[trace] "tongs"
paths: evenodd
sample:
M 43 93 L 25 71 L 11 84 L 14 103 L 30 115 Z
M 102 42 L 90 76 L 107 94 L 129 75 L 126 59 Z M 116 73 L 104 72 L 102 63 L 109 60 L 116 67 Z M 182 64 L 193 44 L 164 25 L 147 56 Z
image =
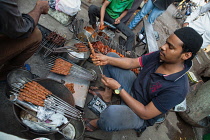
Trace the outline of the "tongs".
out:
M 78 52 L 78 49 L 76 47 L 72 46 L 65 46 L 63 47 L 55 48 L 54 47 L 53 52 L 62 52 L 60 53 L 65 52 Z

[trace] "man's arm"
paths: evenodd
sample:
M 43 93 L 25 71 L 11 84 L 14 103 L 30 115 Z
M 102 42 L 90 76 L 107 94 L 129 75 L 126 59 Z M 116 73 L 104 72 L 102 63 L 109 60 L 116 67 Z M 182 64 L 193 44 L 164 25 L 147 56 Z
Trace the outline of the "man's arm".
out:
M 96 53 L 95 57 L 92 57 L 91 55 L 93 63 L 97 65 L 107 65 L 107 64 L 115 66 L 120 68 L 127 69 L 131 69 L 138 68 L 140 67 L 139 58 L 121 58 L 111 57 L 98 53 Z
M 120 95 L 120 96 L 125 103 L 132 109 L 135 114 L 136 114 L 141 118 L 145 120 L 151 119 L 161 114 L 161 113 L 155 106 L 152 101 L 148 104 L 145 106 L 141 103 L 135 99 L 123 89 L 122 89 L 119 95 Z
M 49 6 L 48 1 L 42 1 L 38 0 L 36 4 L 36 5 L 32 11 L 27 14 L 29 15 L 34 19 L 35 25 L 37 25 L 41 14 L 47 14 L 49 9 Z
M 157 109 L 153 103 L 154 102 L 151 102 L 145 106 L 141 103 L 135 99 L 123 89 L 122 89 L 119 95 L 120 95 L 120 96 L 125 103 L 132 109 L 135 114 L 136 114 L 141 118 L 145 120 L 147 120 L 155 117 L 161 114 L 161 112 Z M 106 86 L 114 90 L 119 88 L 120 86 L 120 84 L 115 80 L 111 78 L 105 77 L 107 76 L 102 75 L 102 81 L 104 84 Z
M 107 0 L 105 0 L 105 1 L 102 6 L 100 12 L 100 26 L 103 26 L 104 24 L 104 19 L 106 7 L 111 3 Z
M 43 8 L 46 7 L 48 7 L 48 2 L 46 1 L 38 1 L 37 4 L 33 10 L 28 14 L 21 14 L 19 10 L 18 9 L 17 1 L 15 0 L 1 0 L 0 3 L 0 26 L 1 26 L 0 30 L 0 34 L 2 34 L 11 38 L 18 39 L 27 38 L 33 31 L 37 23 L 39 18 L 42 13 L 46 13 L 46 9 L 48 10 L 48 8 Z
M 119 16 L 121 17 L 116 18 L 114 24 L 119 24 L 122 18 L 127 14 L 128 10 L 127 10 L 123 11 L 123 13 Z

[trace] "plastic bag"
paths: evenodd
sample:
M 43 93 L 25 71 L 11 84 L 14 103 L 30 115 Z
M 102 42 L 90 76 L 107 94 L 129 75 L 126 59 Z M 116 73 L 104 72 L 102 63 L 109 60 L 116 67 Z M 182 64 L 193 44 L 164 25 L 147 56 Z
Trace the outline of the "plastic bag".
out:
M 77 14 L 77 12 L 81 10 L 80 8 L 81 4 L 81 0 L 56 0 L 56 5 L 55 9 L 63 12 L 71 16 L 73 16 Z

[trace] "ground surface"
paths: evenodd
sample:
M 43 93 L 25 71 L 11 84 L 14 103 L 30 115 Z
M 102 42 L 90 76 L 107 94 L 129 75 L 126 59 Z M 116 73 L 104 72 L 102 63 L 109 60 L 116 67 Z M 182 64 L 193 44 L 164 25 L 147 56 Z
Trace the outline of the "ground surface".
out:
M 157 125 L 147 128 L 141 137 L 137 137 L 135 130 L 128 130 L 116 132 L 105 132 L 100 130 L 93 132 L 85 132 L 83 139 L 92 139 L 115 140 L 176 140 L 201 140 L 203 132 L 203 129 L 194 129 L 189 125 L 184 122 L 176 113 L 170 112 L 165 121 L 156 130 Z M 19 123 L 16 119 L 13 113 L 12 107 L 12 103 L 8 101 L 5 95 L 5 84 L 0 84 L 0 92 L 1 96 L 0 101 L 0 121 L 0 131 L 17 136 L 28 139 L 32 139 L 40 136 L 32 134 L 28 132 L 23 132 L 24 129 Z M 180 21 L 174 20 L 171 16 L 175 8 L 172 4 L 164 14 L 157 18 L 154 24 L 154 28 L 159 34 L 160 38 L 161 39 L 157 42 L 159 46 L 164 44 L 167 37 L 176 29 L 180 27 Z M 65 27 L 58 22 L 53 18 L 48 15 L 42 15 L 40 19 L 39 23 L 52 31 L 56 30 L 58 33 L 67 35 L 67 39 L 72 39 L 72 33 L 68 29 L 68 27 Z M 31 64 L 32 69 L 32 73 L 36 74 L 42 78 L 46 77 L 48 71 L 43 67 L 47 64 L 42 58 L 41 60 L 40 54 L 36 54 L 29 59 L 27 63 Z M 93 4 L 100 5 L 100 1 L 94 0 L 89 3 L 85 0 L 83 0 L 83 5 L 81 6 L 81 10 L 78 14 L 76 18 L 80 19 L 81 17 L 85 22 L 88 26 L 87 5 Z M 34 6 L 36 1 L 32 0 L 24 1 L 26 0 L 19 0 L 18 2 L 21 11 L 26 13 L 30 11 Z M 97 116 L 93 113 L 85 106 L 85 117 L 92 118 L 97 118 Z M 86 62 L 84 66 L 85 67 L 94 69 L 97 73 L 100 70 L 89 62 Z M 59 140 L 63 137 L 57 134 L 55 135 L 43 136 L 49 138 L 52 140 Z M 140 23 L 138 27 L 134 31 L 136 34 L 141 28 L 143 23 Z M 91 85 L 100 85 L 100 78 L 95 82 L 91 83 Z M 92 99 L 92 95 L 88 95 L 86 102 L 86 104 Z M 141 47 L 136 50 L 141 51 Z

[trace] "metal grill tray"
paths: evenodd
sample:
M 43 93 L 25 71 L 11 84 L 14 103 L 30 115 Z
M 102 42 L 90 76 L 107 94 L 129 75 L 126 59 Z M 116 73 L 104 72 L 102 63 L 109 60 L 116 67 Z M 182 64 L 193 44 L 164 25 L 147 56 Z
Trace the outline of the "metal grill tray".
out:
M 76 105 L 81 108 L 84 108 L 87 95 L 89 87 L 90 81 L 88 80 L 84 80 L 86 79 L 79 78 L 73 75 L 75 73 L 71 73 L 70 71 L 70 75 L 65 76 L 63 75 L 56 74 L 52 72 L 49 72 L 48 76 L 46 77 L 60 82 L 64 82 L 62 83 L 67 84 L 74 83 L 74 87 L 75 93 L 73 95 L 75 101 L 75 105 Z M 87 70 L 77 65 L 72 62 L 61 57 L 57 57 L 60 58 L 61 58 L 71 63 L 76 67 L 79 69 L 85 70 Z M 95 76 L 97 76 L 95 72 L 93 70 L 93 74 L 95 74 Z M 95 80 L 97 77 L 94 77 Z
M 46 38 L 52 31 L 43 26 L 39 24 L 38 23 L 38 28 L 39 28 L 42 34 L 42 43 L 41 41 L 39 49 L 35 52 L 37 53 L 42 52 L 43 54 L 43 58 L 46 58 L 48 56 L 53 52 L 53 48 L 56 48 L 63 47 L 65 43 L 61 44 L 63 45 L 58 45 L 52 42 L 53 41 L 48 41 Z M 57 33 L 57 34 L 61 36 L 61 35 Z
M 63 84 L 66 85 L 64 84 L 74 83 L 74 87 L 75 93 L 73 93 L 74 101 L 75 99 L 75 105 L 80 106 L 78 107 L 84 108 L 85 103 L 89 87 L 90 81 L 74 77 L 70 75 L 64 76 L 60 75 L 50 72 L 47 77 L 48 78 L 58 81 L 65 83 Z

